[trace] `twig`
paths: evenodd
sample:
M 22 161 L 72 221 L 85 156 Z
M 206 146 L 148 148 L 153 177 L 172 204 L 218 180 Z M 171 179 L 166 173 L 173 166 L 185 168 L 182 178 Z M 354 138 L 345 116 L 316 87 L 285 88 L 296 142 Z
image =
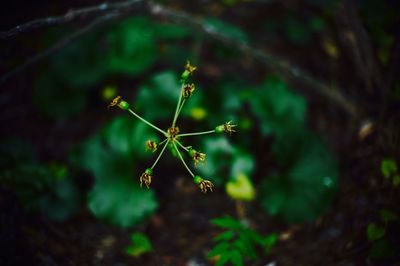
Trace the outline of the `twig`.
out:
M 63 48 L 73 41 L 77 39 L 83 35 L 96 27 L 104 22 L 116 17 L 119 14 L 114 13 L 110 13 L 96 19 L 86 26 L 79 30 L 78 30 L 57 42 L 52 46 L 37 54 L 25 61 L 25 62 L 9 72 L 1 76 L 0 82 L 4 82 L 15 75 L 29 67 L 33 65 L 57 51 Z
M 60 24 L 64 22 L 68 22 L 77 17 L 86 17 L 101 11 L 115 11 L 129 13 L 133 8 L 148 13 L 156 18 L 169 20 L 175 23 L 184 25 L 204 34 L 209 37 L 243 53 L 252 57 L 260 62 L 273 71 L 288 78 L 300 81 L 321 95 L 330 100 L 354 118 L 359 118 L 360 111 L 353 102 L 348 99 L 342 94 L 340 90 L 332 88 L 331 86 L 313 76 L 304 70 L 290 63 L 282 57 L 270 54 L 263 50 L 253 47 L 246 43 L 231 37 L 204 22 L 204 19 L 196 18 L 184 11 L 177 11 L 153 2 L 144 0 L 131 1 L 133 0 L 111 4 L 104 4 L 97 6 L 74 10 L 69 12 L 64 16 L 39 19 L 16 27 L 8 31 L 2 33 L 2 37 L 13 36 L 17 32 L 21 32 L 26 31 L 32 28 L 36 28 L 48 25 Z M 22 65 L 1 79 L 2 81 L 21 70 L 45 57 L 69 43 L 74 38 L 70 36 L 55 45 L 42 53 L 32 58 Z M 79 36 L 88 31 L 92 28 L 92 24 L 74 34 Z M 74 15 L 67 15 L 69 13 Z
M 111 13 L 116 10 L 125 10 L 132 7 L 142 3 L 146 0 L 128 0 L 130 1 L 125 1 L 113 3 L 109 3 L 105 2 L 101 4 L 95 6 L 91 6 L 78 9 L 72 9 L 63 15 L 59 16 L 52 16 L 44 18 L 36 19 L 23 24 L 17 26 L 11 29 L 6 31 L 0 32 L 0 40 L 8 39 L 16 36 L 21 33 L 40 28 L 54 25 L 58 25 L 67 23 L 79 18 L 85 18 L 97 15 L 101 15 L 105 13 Z
M 199 18 L 196 18 L 189 14 L 181 11 L 177 11 L 152 2 L 149 2 L 150 13 L 156 17 L 160 17 L 171 21 L 180 24 L 190 27 L 228 46 L 254 58 L 275 72 L 289 78 L 300 81 L 316 92 L 335 103 L 354 118 L 359 118 L 360 112 L 354 103 L 348 99 L 338 90 L 319 80 L 300 68 L 290 63 L 286 60 L 278 56 L 270 54 L 260 49 L 254 47 L 244 42 L 226 35 L 226 34 L 209 25 Z

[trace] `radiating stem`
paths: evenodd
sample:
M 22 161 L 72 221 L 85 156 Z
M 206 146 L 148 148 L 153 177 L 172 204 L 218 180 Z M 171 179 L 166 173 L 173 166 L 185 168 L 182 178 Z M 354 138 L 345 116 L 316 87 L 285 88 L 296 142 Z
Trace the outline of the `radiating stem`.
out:
M 186 151 L 189 152 L 189 149 L 182 144 L 177 140 L 174 141 L 177 143 L 178 143 L 178 145 Z
M 167 137 L 166 139 L 159 143 L 158 145 L 161 145 L 165 142 L 169 140 Z
M 201 135 L 210 134 L 215 132 L 215 130 L 209 130 L 211 131 L 198 132 L 190 133 L 178 134 L 177 137 L 193 136 L 197 135 Z
M 182 97 L 184 84 L 181 85 L 181 86 L 179 98 L 176 108 L 173 120 L 172 127 L 175 127 L 175 124 L 178 117 L 179 111 L 179 110 L 181 106 Z
M 176 120 L 177 120 L 182 109 L 184 104 L 185 104 L 186 99 L 183 99 L 183 100 L 180 107 L 179 107 L 175 122 L 176 124 Z
M 153 169 L 156 165 L 164 152 L 169 142 L 169 139 L 167 139 L 167 141 L 160 153 L 157 158 L 153 165 L 152 164 L 151 169 Z
M 194 175 L 190 169 L 187 165 L 182 156 L 178 148 L 175 143 L 176 142 L 172 142 L 174 146 L 176 151 L 177 151 L 178 155 L 183 163 L 185 167 L 191 175 L 193 178 L 194 176 Z
M 168 134 L 164 131 L 156 126 L 149 122 L 148 121 L 137 114 L 132 110 L 130 109 L 128 109 L 128 111 L 139 119 L 143 122 L 145 123 L 151 127 L 162 133 L 164 136 L 168 137 Z

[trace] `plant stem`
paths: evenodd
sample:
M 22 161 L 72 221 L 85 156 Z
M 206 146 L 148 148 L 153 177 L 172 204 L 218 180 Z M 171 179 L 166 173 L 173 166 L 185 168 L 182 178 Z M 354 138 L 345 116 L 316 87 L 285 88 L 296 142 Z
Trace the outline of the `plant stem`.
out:
M 209 130 L 211 131 L 198 132 L 190 133 L 178 134 L 177 137 L 192 136 L 199 135 L 210 134 L 215 132 L 215 130 Z
M 186 100 L 187 99 L 183 99 L 183 100 L 178 111 L 176 119 L 176 121 L 181 111 Z
M 169 139 L 167 139 L 167 141 L 160 153 L 157 158 L 153 165 L 152 164 L 151 169 L 153 169 L 156 165 L 164 152 L 169 142 Z
M 167 137 L 166 139 L 159 143 L 158 145 L 161 145 L 165 142 L 169 140 Z
M 189 152 L 189 149 L 182 144 L 177 140 L 174 141 L 179 144 L 179 146 L 185 150 L 185 151 Z
M 178 117 L 178 113 L 179 115 L 181 105 L 182 97 L 183 90 L 184 84 L 181 85 L 181 86 L 179 98 L 176 108 L 173 121 L 172 126 L 173 127 L 175 127 L 175 124 Z
M 178 155 L 183 163 L 185 167 L 191 175 L 193 178 L 194 176 L 194 175 L 190 169 L 187 165 L 182 156 L 178 148 L 175 143 L 176 142 L 172 142 L 174 146 L 176 151 L 177 151 Z
M 155 129 L 164 135 L 164 136 L 168 137 L 168 134 L 164 131 L 156 126 L 149 122 L 148 121 L 137 114 L 132 110 L 130 109 L 128 109 L 128 111 L 139 119 L 143 122 L 150 126 L 151 127 Z

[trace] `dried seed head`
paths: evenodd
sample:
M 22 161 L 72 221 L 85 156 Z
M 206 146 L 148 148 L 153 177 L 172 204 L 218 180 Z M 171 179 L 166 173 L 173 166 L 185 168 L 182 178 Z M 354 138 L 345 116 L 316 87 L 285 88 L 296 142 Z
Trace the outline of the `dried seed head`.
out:
M 156 142 L 151 140 L 147 140 L 146 143 L 146 151 L 149 150 L 153 152 L 157 151 L 157 146 L 158 146 Z
M 237 126 L 238 125 L 232 124 L 232 121 L 229 121 L 222 125 L 217 126 L 215 129 L 216 132 L 219 133 L 225 132 L 230 134 L 230 135 L 234 132 L 236 132 L 237 131 L 233 128 Z
M 192 95 L 195 89 L 195 85 L 193 83 L 191 84 L 185 84 L 183 88 L 182 96 L 185 98 L 190 98 Z
M 190 148 L 188 152 L 191 157 L 193 158 L 195 167 L 197 167 L 198 163 L 201 162 L 202 162 L 204 166 L 204 163 L 205 165 L 206 155 L 207 154 L 199 152 L 191 148 Z
M 121 96 L 117 96 L 117 98 L 116 96 L 108 106 L 108 108 L 118 105 L 121 109 L 125 110 L 129 109 L 129 103 L 128 103 L 121 98 Z
M 152 178 L 153 170 L 151 168 L 147 168 L 144 173 L 143 172 L 141 176 L 140 177 L 140 187 L 142 187 L 143 182 L 149 190 L 149 188 L 152 180 Z
M 171 139 L 175 139 L 176 135 L 180 134 L 179 133 L 179 128 L 177 127 L 170 127 L 170 129 L 169 127 L 167 131 L 168 135 L 168 138 Z
M 185 66 L 185 69 L 181 76 L 182 77 L 182 81 L 185 82 L 189 77 L 191 75 L 197 70 L 197 67 L 196 67 L 192 65 L 191 65 L 189 61 L 188 60 Z
M 213 188 L 214 186 L 212 182 L 208 180 L 206 180 L 197 175 L 193 177 L 193 179 L 194 183 L 198 185 L 200 189 L 203 193 L 207 193 L 207 190 L 211 190 L 209 191 L 213 192 Z

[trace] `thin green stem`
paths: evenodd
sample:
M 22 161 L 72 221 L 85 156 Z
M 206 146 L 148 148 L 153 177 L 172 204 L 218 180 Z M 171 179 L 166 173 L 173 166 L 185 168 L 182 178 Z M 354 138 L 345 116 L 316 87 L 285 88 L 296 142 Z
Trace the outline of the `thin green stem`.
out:
M 169 139 L 167 139 L 167 141 L 160 153 L 157 158 L 153 165 L 152 164 L 151 169 L 153 169 L 156 165 L 164 152 L 169 142 Z
M 175 143 L 176 142 L 172 142 L 174 146 L 176 151 L 177 151 L 178 155 L 180 158 L 185 167 L 191 175 L 193 178 L 194 176 L 194 175 L 190 169 L 187 165 L 182 156 L 182 155 L 179 150 Z
M 166 132 L 149 122 L 148 121 L 137 114 L 132 110 L 130 109 L 128 109 L 128 111 L 139 119 L 143 122 L 150 126 L 151 127 L 155 129 L 161 133 L 165 136 L 167 137 L 168 136 L 167 132 Z
M 184 104 L 185 104 L 186 100 L 187 99 L 183 99 L 183 100 L 179 109 L 178 110 L 178 111 L 175 122 L 176 124 L 176 120 L 177 120 L 182 109 Z
M 179 98 L 176 108 L 173 120 L 172 127 L 175 127 L 175 124 L 178 117 L 180 107 L 182 99 L 183 90 L 184 84 L 181 85 L 181 86 Z
M 193 136 L 197 135 L 201 135 L 210 134 L 215 132 L 215 130 L 209 130 L 211 131 L 198 132 L 190 133 L 178 134 L 177 137 Z
M 186 151 L 189 152 L 189 149 L 182 144 L 177 140 L 175 138 L 175 142 L 179 144 L 178 145 Z
M 161 142 L 157 145 L 161 145 L 165 142 L 169 140 L 167 137 L 166 139 L 165 139 Z

